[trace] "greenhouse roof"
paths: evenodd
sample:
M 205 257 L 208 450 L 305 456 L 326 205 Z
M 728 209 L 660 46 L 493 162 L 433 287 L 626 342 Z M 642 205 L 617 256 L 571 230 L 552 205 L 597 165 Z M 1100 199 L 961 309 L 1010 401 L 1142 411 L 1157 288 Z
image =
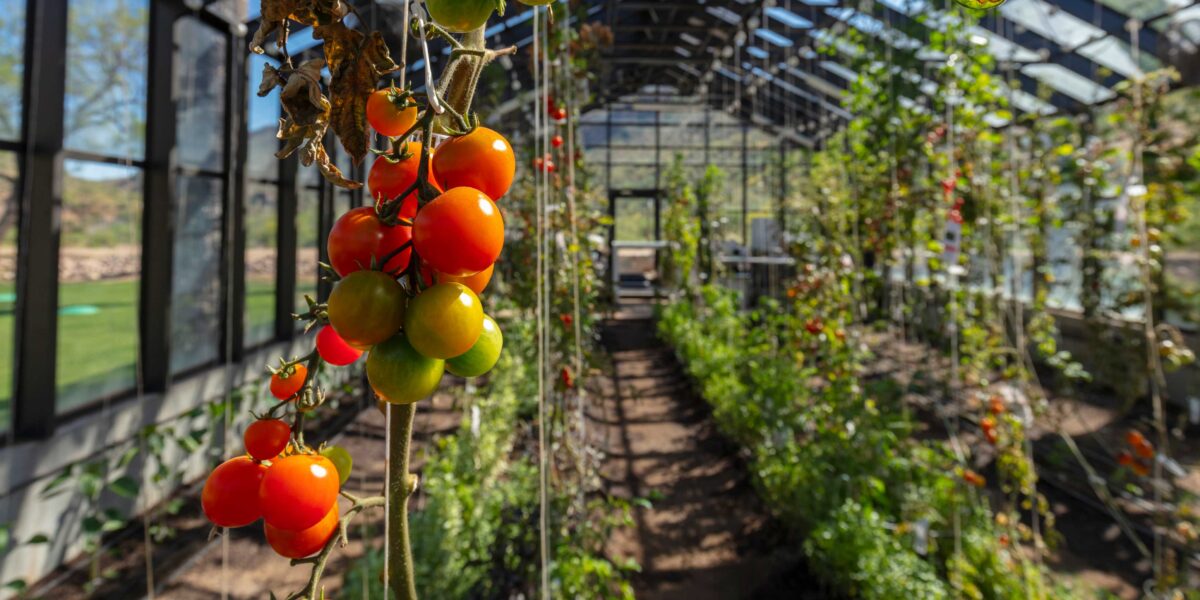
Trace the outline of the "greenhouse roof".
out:
M 923 96 L 938 88 L 925 76 L 947 58 L 930 47 L 930 40 L 949 24 L 957 24 L 960 13 L 928 0 L 877 0 L 869 10 L 852 0 L 587 0 L 587 21 L 607 24 L 613 30 L 614 44 L 604 51 L 600 72 L 601 105 L 632 96 L 706 98 L 713 107 L 728 110 L 746 122 L 766 123 L 778 131 L 805 132 L 818 140 L 852 115 L 839 107 L 847 90 L 859 73 L 853 68 L 867 52 L 868 64 L 895 60 L 899 78 L 913 87 L 899 94 L 906 105 L 928 105 Z M 987 50 L 1016 85 L 1008 94 L 1013 107 L 1020 112 L 1074 112 L 1117 97 L 1113 87 L 1123 80 L 1164 65 L 1171 25 L 1186 19 L 1200 20 L 1200 0 L 1009 0 L 967 29 L 974 51 Z M 527 46 L 533 42 L 531 10 L 511 1 L 509 14 L 486 31 L 493 43 Z M 399 22 L 400 1 L 358 2 L 361 14 Z M 291 36 L 297 50 L 318 45 L 309 32 L 297 31 Z M 512 69 L 516 89 L 531 88 L 525 69 Z M 1134 37 L 1127 26 L 1133 18 L 1144 24 Z M 858 32 L 863 47 L 849 39 L 851 31 Z M 528 53 L 519 53 L 508 64 L 526 60 Z M 409 67 L 414 73 L 425 65 L 419 60 Z M 249 17 L 255 18 L 257 2 L 251 2 Z M 371 12 L 360 9 L 371 3 Z

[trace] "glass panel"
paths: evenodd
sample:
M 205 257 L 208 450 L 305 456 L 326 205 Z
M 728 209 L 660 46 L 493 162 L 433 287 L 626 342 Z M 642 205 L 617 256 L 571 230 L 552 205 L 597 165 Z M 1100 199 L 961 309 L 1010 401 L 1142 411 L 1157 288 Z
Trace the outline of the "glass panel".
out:
M 177 47 L 175 59 L 177 110 L 177 156 L 180 164 L 212 171 L 223 171 L 225 120 L 224 114 L 226 70 L 225 38 L 218 32 L 192 17 L 185 17 L 176 22 L 174 35 Z
M 254 179 L 277 180 L 279 176 L 279 160 L 274 155 L 280 146 L 276 133 L 280 116 L 279 89 L 275 88 L 265 97 L 260 97 L 255 93 L 249 93 L 247 120 L 248 137 L 246 173 L 248 177 Z M 278 67 L 278 62 L 257 54 L 251 54 L 248 62 L 249 90 L 257 90 L 263 68 L 267 64 Z M 306 170 L 316 171 L 315 167 Z
M 655 231 L 655 198 L 616 198 L 615 235 L 615 241 L 654 241 L 657 237 Z
M 15 283 L 17 248 L 17 219 L 18 203 L 15 193 L 19 170 L 15 153 L 0 153 L 0 221 L 0 430 L 7 431 L 10 425 L 10 404 L 13 382 L 12 376 L 15 363 L 13 351 L 14 336 L 13 319 L 14 304 L 16 300 Z
M 274 337 L 276 298 L 276 278 L 278 254 L 278 193 L 275 185 L 251 183 L 246 188 L 245 225 L 246 246 L 245 253 L 245 285 L 246 289 L 244 339 L 244 346 L 254 346 L 270 340 Z
M 142 175 L 140 169 L 67 159 L 64 165 L 64 186 L 61 219 L 56 387 L 56 410 L 61 413 L 92 401 L 134 388 L 138 341 L 138 306 L 141 258 Z
M 68 9 L 69 24 L 66 62 L 67 68 L 64 125 L 66 133 L 64 143 L 67 149 L 125 158 L 140 159 L 144 156 L 148 27 L 148 0 L 72 0 Z
M 648 166 L 618 165 L 614 163 L 611 167 L 610 177 L 614 188 L 627 189 L 645 189 L 657 187 L 656 176 L 656 167 L 652 165 Z
M 173 255 L 171 315 L 171 373 L 176 374 L 217 361 L 221 355 L 220 346 L 223 334 L 221 312 L 223 298 L 221 289 L 223 224 L 222 180 L 216 177 L 198 176 L 178 176 L 175 215 L 175 235 Z
M 21 128 L 23 80 L 23 65 L 26 22 L 25 8 L 27 0 L 0 0 L 0 139 L 17 140 L 21 134 Z
M 319 246 L 318 224 L 319 220 L 319 191 L 301 188 L 298 192 L 298 201 L 296 222 L 297 239 L 295 312 L 304 313 L 309 309 L 304 299 L 305 294 L 317 299 Z

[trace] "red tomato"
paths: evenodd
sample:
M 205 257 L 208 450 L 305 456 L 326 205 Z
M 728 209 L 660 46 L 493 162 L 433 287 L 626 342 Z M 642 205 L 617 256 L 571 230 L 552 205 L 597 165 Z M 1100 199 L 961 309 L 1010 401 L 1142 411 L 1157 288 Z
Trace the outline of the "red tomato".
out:
M 504 244 L 504 222 L 498 207 L 483 193 L 473 188 L 457 187 L 444 193 L 424 207 L 414 220 L 413 233 L 414 246 L 421 258 L 435 270 L 456 277 L 471 275 L 483 271 L 493 264 L 499 256 Z
M 568 110 L 564 107 L 559 107 L 553 111 L 551 115 L 554 120 L 561 122 L 566 120 L 568 116 Z
M 409 158 L 395 162 L 391 161 L 389 157 L 381 156 L 375 160 L 368 175 L 367 184 L 371 198 L 376 201 L 392 201 L 416 182 L 422 147 L 420 143 L 410 142 L 406 144 L 406 151 L 411 154 Z M 417 195 L 414 191 L 404 198 L 399 214 L 403 218 L 411 219 L 417 212 Z M 439 182 L 440 178 L 435 176 L 435 166 L 439 152 L 433 152 L 433 157 L 427 167 L 427 181 L 440 192 L 444 189 Z
M 416 106 L 403 107 L 398 95 L 399 90 L 395 88 L 385 88 L 374 91 L 368 98 L 366 109 L 366 117 L 372 128 L 381 135 L 393 137 L 402 135 L 415 125 L 418 114 Z
M 274 463 L 266 472 L 259 489 L 258 499 L 262 507 L 263 518 L 271 526 L 290 531 L 300 531 L 314 526 L 327 515 L 331 507 L 335 507 L 339 490 L 339 475 L 334 464 L 328 459 L 319 455 L 298 454 L 286 457 Z
M 395 255 L 384 265 L 376 264 L 411 240 L 412 234 L 411 227 L 401 225 L 387 226 L 378 217 L 374 207 L 359 207 L 349 211 L 337 220 L 330 232 L 327 243 L 330 264 L 339 275 L 343 277 L 355 271 L 372 269 L 373 265 L 383 271 L 393 273 L 401 271 L 408 266 L 411 252 L 408 248 Z
M 246 428 L 243 438 L 245 446 L 250 456 L 259 461 L 275 459 L 286 447 L 291 437 L 291 429 L 284 421 L 277 419 L 259 419 Z
M 458 187 L 469 187 L 481 191 L 493 200 L 498 200 L 508 192 L 515 175 L 515 154 L 509 142 L 497 132 L 484 127 L 478 127 L 466 135 L 449 139 L 440 145 L 432 160 L 434 172 L 446 190 Z
M 254 522 L 263 515 L 259 499 L 258 491 L 268 468 L 245 456 L 240 456 L 229 460 L 216 467 L 205 482 L 202 492 L 202 508 L 207 518 L 217 527 L 241 527 Z
M 807 321 L 805 325 L 806 330 L 811 334 L 815 335 L 821 333 L 823 330 L 823 323 L 820 319 L 814 318 Z
M 337 366 L 344 366 L 354 363 L 364 352 L 351 346 L 330 326 L 326 326 L 319 331 L 316 337 L 316 349 L 323 360 L 330 364 Z
M 307 367 L 303 364 L 296 364 L 286 371 L 281 371 L 272 375 L 270 383 L 270 390 L 273 396 L 280 400 L 291 400 L 302 390 L 307 374 Z
M 281 556 L 287 558 L 298 559 L 307 557 L 319 552 L 337 531 L 339 519 L 339 511 L 336 502 L 317 524 L 305 529 L 297 531 L 281 529 L 268 524 L 264 524 L 265 536 L 270 546 Z
M 562 135 L 556 135 L 551 138 L 551 144 L 554 148 L 558 148 L 562 146 L 564 142 Z

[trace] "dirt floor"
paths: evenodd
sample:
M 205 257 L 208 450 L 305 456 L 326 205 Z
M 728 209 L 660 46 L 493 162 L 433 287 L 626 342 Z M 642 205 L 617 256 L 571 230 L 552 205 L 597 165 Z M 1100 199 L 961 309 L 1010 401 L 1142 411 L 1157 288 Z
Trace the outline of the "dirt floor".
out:
M 623 531 L 609 542 L 609 552 L 615 555 L 635 557 L 643 569 L 634 579 L 637 598 L 655 600 L 689 600 L 759 598 L 828 598 L 809 575 L 796 551 L 798 547 L 769 516 L 753 490 L 745 462 L 717 432 L 703 400 L 694 394 L 671 350 L 657 339 L 647 311 L 625 310 L 606 324 L 602 337 L 614 363 L 607 397 L 593 405 L 591 415 L 601 447 L 608 455 L 601 472 L 612 494 L 623 497 L 650 499 L 652 508 L 635 508 L 636 530 Z

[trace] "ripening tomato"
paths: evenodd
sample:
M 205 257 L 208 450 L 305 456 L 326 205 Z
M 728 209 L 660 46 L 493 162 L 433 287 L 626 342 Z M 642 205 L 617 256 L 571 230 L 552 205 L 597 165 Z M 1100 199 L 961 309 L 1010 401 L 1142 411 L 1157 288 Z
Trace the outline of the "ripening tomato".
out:
M 330 324 L 347 344 L 357 348 L 366 349 L 389 338 L 397 332 L 403 324 L 407 297 L 403 287 L 389 275 L 376 271 L 357 271 L 340 280 L 334 287 L 327 301 L 327 308 Z
M 375 201 L 394 201 L 417 181 L 422 144 L 415 142 L 408 142 L 404 151 L 411 155 L 405 159 L 393 162 L 389 156 L 379 156 L 372 165 L 368 175 L 367 184 L 370 197 Z M 418 195 L 414 192 L 404 197 L 399 213 L 400 217 L 410 219 L 416 215 Z M 435 176 L 434 165 L 438 152 L 432 152 L 433 156 L 426 168 L 426 180 L 439 192 L 444 190 L 439 179 Z
M 322 455 L 295 454 L 276 461 L 265 473 L 259 490 L 258 499 L 262 507 L 263 518 L 269 524 L 280 529 L 298 531 L 314 526 L 336 505 L 339 489 L 339 475 L 333 463 Z
M 454 33 L 466 33 L 482 27 L 490 17 L 497 4 L 495 0 L 426 0 L 425 4 L 431 17 L 441 26 Z
M 558 148 L 562 146 L 564 142 L 562 135 L 556 135 L 551 138 L 551 144 L 554 148 Z
M 523 4 L 530 6 L 545 6 L 551 4 L 556 0 L 518 0 Z
M 217 527 L 240 527 L 252 523 L 263 516 L 258 491 L 268 467 L 256 462 L 247 456 L 239 456 L 225 462 L 215 468 L 206 481 L 202 490 L 202 508 L 207 518 Z
M 473 291 L 477 295 L 481 294 L 490 282 L 494 272 L 494 264 L 476 274 L 465 276 L 454 276 L 439 272 L 435 273 L 436 283 L 460 283 Z
M 458 187 L 469 187 L 481 191 L 493 200 L 498 200 L 508 192 L 515 175 L 515 154 L 507 139 L 498 133 L 485 127 L 477 127 L 466 135 L 452 138 L 442 143 L 433 157 L 432 166 L 437 179 L 447 190 Z
M 320 551 L 334 534 L 337 530 L 339 519 L 339 511 L 336 501 L 321 520 L 312 526 L 301 530 L 288 530 L 275 527 L 268 523 L 264 525 L 265 537 L 269 544 L 277 554 L 286 558 L 297 559 L 308 557 Z
M 388 226 L 378 216 L 373 206 L 352 209 L 341 216 L 336 222 L 329 233 L 327 246 L 330 264 L 341 277 L 356 271 L 375 269 L 396 274 L 408 266 L 411 253 L 409 248 L 398 253 L 394 252 L 411 241 L 412 233 L 411 227 L 402 225 Z M 387 264 L 378 264 L 387 257 Z
M 352 472 L 353 460 L 349 452 L 340 446 L 329 446 L 320 451 L 321 455 L 329 459 L 334 465 L 338 472 L 340 485 L 344 485 Z
M 256 460 L 261 461 L 274 459 L 286 448 L 291 436 L 291 429 L 284 421 L 277 419 L 259 419 L 248 426 L 243 435 L 244 444 L 248 454 Z
M 369 383 L 377 395 L 386 402 L 397 404 L 411 404 L 432 395 L 436 390 L 444 372 L 444 361 L 425 357 L 415 350 L 403 333 L 373 347 L 366 362 L 366 371 Z
M 413 230 L 414 247 L 422 259 L 435 270 L 449 275 L 459 277 L 478 273 L 492 266 L 501 253 L 504 241 L 504 220 L 496 204 L 483 193 L 473 188 L 459 187 L 447 191 L 422 208 L 414 221 Z
M 449 359 L 467 352 L 477 341 L 482 331 L 483 315 L 482 306 L 477 296 L 464 285 L 457 283 L 442 283 L 428 288 L 411 300 L 407 310 L 404 325 L 405 334 L 412 346 L 424 356 L 436 359 Z
M 962 6 L 970 9 L 983 10 L 994 8 L 999 6 L 1007 0 L 955 0 L 956 3 Z
M 270 390 L 273 396 L 280 400 L 289 400 L 294 398 L 298 392 L 302 391 L 307 374 L 307 367 L 303 364 L 295 364 L 289 368 L 277 372 L 272 375 L 270 383 Z
M 405 102 L 400 97 L 400 90 L 392 87 L 377 90 L 368 97 L 366 108 L 366 117 L 372 129 L 383 136 L 394 137 L 400 136 L 407 132 L 415 125 L 419 110 L 414 106 L 404 106 Z
M 330 326 L 325 326 L 319 331 L 316 337 L 316 348 L 319 354 L 324 361 L 335 366 L 346 366 L 356 361 L 364 352 L 351 346 Z
M 501 330 L 496 323 L 490 316 L 484 315 L 482 325 L 482 331 L 474 345 L 466 353 L 447 360 L 446 365 L 447 370 L 456 375 L 463 377 L 475 377 L 483 375 L 492 369 L 499 359 L 503 345 L 503 338 Z

